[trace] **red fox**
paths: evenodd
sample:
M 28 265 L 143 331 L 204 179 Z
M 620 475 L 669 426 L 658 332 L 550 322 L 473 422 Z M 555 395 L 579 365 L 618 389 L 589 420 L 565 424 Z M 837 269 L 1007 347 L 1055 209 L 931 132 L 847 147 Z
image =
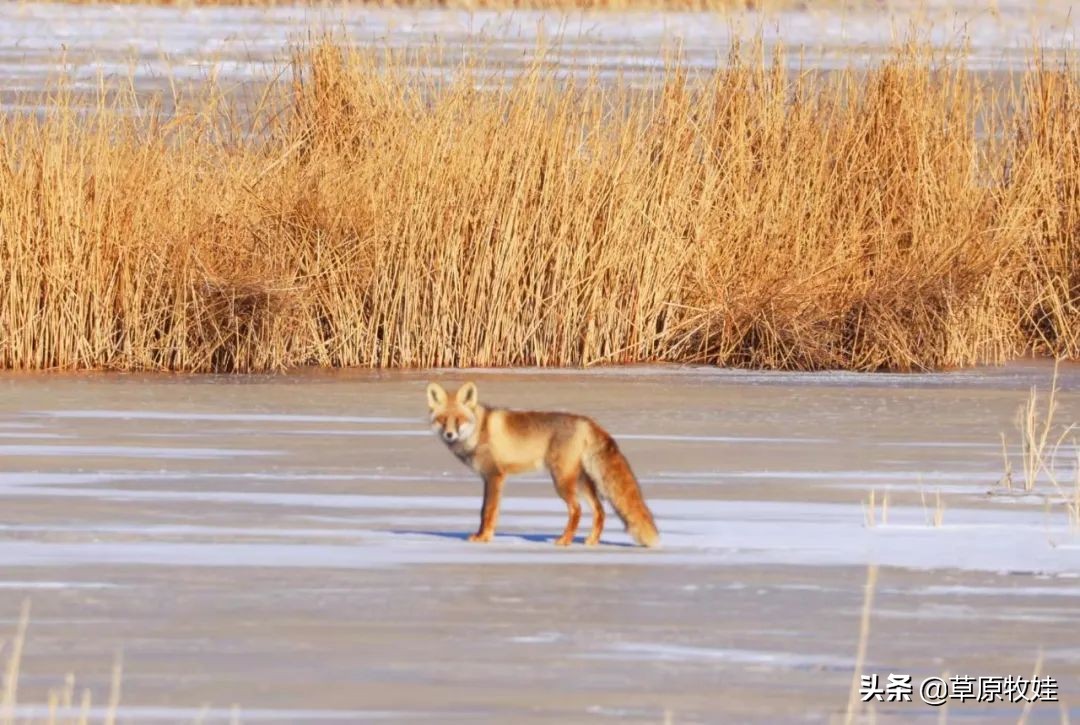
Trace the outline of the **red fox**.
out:
M 637 544 L 649 547 L 659 545 L 659 534 L 632 470 L 612 437 L 595 422 L 585 416 L 556 412 L 518 411 L 486 407 L 480 404 L 476 385 L 468 381 L 451 396 L 439 384 L 431 383 L 426 387 L 432 428 L 459 459 L 481 475 L 484 481 L 484 495 L 479 529 L 468 541 L 487 542 L 494 536 L 503 484 L 507 475 L 546 467 L 551 474 L 557 493 L 567 505 L 569 518 L 565 530 L 555 543 L 561 547 L 571 544 L 579 523 L 581 507 L 576 498 L 580 483 L 593 509 L 593 526 L 584 543 L 594 546 L 599 542 L 605 519 L 601 496 L 609 500 Z

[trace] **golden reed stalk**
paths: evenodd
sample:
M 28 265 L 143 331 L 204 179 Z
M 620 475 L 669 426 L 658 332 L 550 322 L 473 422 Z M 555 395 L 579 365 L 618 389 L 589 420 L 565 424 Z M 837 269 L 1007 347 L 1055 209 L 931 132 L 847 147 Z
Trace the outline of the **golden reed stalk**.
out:
M 1038 64 L 1004 80 L 937 63 L 925 52 L 909 46 L 871 71 L 790 74 L 754 53 L 733 52 L 729 65 L 699 78 L 673 66 L 648 90 L 610 79 L 575 80 L 540 62 L 507 82 L 496 72 L 461 66 L 450 83 L 409 71 L 416 58 L 352 50 L 324 40 L 295 53 L 291 86 L 242 97 L 211 91 L 171 112 L 114 88 L 87 110 L 62 88 L 48 97 L 41 112 L 7 112 L 0 123 L 0 367 L 26 369 L 80 368 L 251 371 L 301 366 L 579 365 L 659 361 L 792 369 L 909 370 L 997 362 L 1032 353 L 1080 357 L 1080 75 Z

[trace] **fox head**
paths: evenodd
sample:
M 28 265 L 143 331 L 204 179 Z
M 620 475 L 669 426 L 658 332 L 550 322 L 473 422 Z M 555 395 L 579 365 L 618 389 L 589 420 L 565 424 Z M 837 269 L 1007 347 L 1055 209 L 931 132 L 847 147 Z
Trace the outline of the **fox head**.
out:
M 449 396 L 445 390 L 437 383 L 430 383 L 427 387 L 427 397 L 430 410 L 432 430 L 447 444 L 469 439 L 475 430 L 477 422 L 478 395 L 476 386 L 471 382 L 467 382 L 459 388 L 453 396 Z

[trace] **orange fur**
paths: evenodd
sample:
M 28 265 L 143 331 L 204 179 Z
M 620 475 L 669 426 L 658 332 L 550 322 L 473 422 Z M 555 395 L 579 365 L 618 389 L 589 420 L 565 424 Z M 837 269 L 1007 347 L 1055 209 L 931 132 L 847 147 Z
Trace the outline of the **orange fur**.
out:
M 609 500 L 630 534 L 638 544 L 651 547 L 659 544 L 659 534 L 631 468 L 612 437 L 595 422 L 584 416 L 557 412 L 517 411 L 485 407 L 479 403 L 476 386 L 471 382 L 465 384 L 451 396 L 437 383 L 428 384 L 427 392 L 432 427 L 457 457 L 482 476 L 485 485 L 480 525 L 469 541 L 488 541 L 494 536 L 503 486 L 507 475 L 544 468 L 550 472 L 557 493 L 568 506 L 567 526 L 555 544 L 563 546 L 571 544 L 582 514 L 577 495 L 580 487 L 593 509 L 593 526 L 585 541 L 588 546 L 598 544 L 603 529 L 605 516 L 601 498 Z

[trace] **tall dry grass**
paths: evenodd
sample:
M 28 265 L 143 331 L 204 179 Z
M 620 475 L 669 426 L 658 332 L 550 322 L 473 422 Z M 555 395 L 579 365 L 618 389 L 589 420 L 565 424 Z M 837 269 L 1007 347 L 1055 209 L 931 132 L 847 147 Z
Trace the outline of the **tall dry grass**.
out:
M 116 88 L 85 113 L 59 88 L 41 113 L 6 113 L 0 123 L 0 366 L 27 369 L 83 368 L 249 371 L 298 366 L 574 365 L 659 361 L 799 369 L 907 370 L 1000 361 L 1033 353 L 1080 357 L 1080 77 L 1074 70 L 1039 65 L 1002 83 L 907 48 L 871 71 L 792 75 L 749 52 L 734 52 L 728 66 L 698 78 L 672 66 L 646 91 L 612 79 L 574 80 L 541 63 L 514 79 L 463 65 L 450 83 L 410 72 L 411 59 L 319 42 L 295 55 L 290 88 L 239 98 L 211 90 L 171 115 Z
M 21 613 L 11 641 L 0 639 L 0 655 L 6 658 L 2 679 L 0 683 L 0 725 L 29 725 L 36 723 L 43 725 L 87 725 L 92 722 L 100 722 L 104 725 L 116 725 L 119 708 L 122 669 L 119 658 L 113 667 L 106 707 L 102 708 L 96 713 L 92 710 L 93 698 L 90 688 L 82 688 L 81 694 L 76 692 L 74 675 L 68 673 L 63 686 L 49 690 L 47 703 L 43 707 L 30 705 L 31 710 L 44 709 L 40 717 L 31 717 L 20 713 L 20 704 L 18 696 L 20 674 L 30 616 L 30 604 L 28 600 L 23 603 Z
M 1071 528 L 1080 528 L 1080 429 L 1080 422 L 1065 423 L 1058 420 L 1058 367 L 1055 363 L 1054 373 L 1047 390 L 1041 394 L 1036 386 L 1032 386 L 1026 402 L 1018 408 L 1016 419 L 1020 442 L 1020 464 L 1022 488 L 1017 489 L 1024 494 L 1036 494 L 1044 496 L 1048 504 L 1063 504 Z M 1004 469 L 1004 474 L 1001 480 L 1004 495 L 1014 491 L 1013 468 L 1005 433 L 1001 434 Z

